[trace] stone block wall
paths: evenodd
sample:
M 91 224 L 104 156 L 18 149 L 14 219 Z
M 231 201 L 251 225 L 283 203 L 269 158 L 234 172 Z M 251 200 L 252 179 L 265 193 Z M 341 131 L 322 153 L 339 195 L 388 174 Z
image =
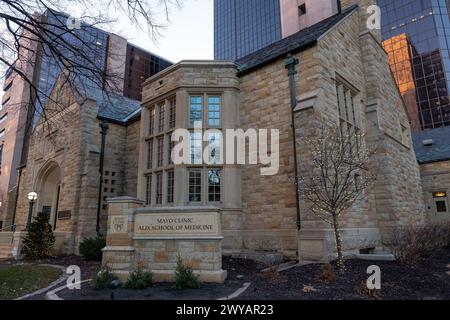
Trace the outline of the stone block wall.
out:
M 122 281 L 126 281 L 129 274 L 138 267 L 151 271 L 154 275 L 154 282 L 173 282 L 178 256 L 182 259 L 183 264 L 189 267 L 198 275 L 201 282 L 224 283 L 227 274 L 222 269 L 222 237 L 210 237 L 194 236 L 190 237 L 173 235 L 173 237 L 165 236 L 142 236 L 137 234 L 135 218 L 137 213 L 142 214 L 156 214 L 163 218 L 165 213 L 170 212 L 170 208 L 166 208 L 159 213 L 157 209 L 147 213 L 138 209 L 144 206 L 143 202 L 130 197 L 121 197 L 109 199 L 109 216 L 107 236 L 107 246 L 103 251 L 103 264 L 109 267 Z M 185 208 L 182 212 L 188 213 L 189 209 Z M 121 227 L 116 228 L 119 220 Z M 192 209 L 196 214 L 198 209 Z M 204 209 L 210 211 L 211 207 Z M 218 231 L 220 232 L 220 220 Z
M 127 195 L 137 197 L 137 181 L 139 161 L 139 154 L 140 132 L 140 121 L 137 121 L 130 124 L 126 129 L 126 138 L 124 154 L 124 173 L 123 192 L 123 196 Z
M 445 223 L 450 221 L 450 213 L 445 214 L 443 213 L 437 213 L 436 206 L 433 197 L 433 192 L 447 192 L 447 205 L 450 205 L 450 161 L 449 160 L 424 164 L 420 165 L 424 197 L 426 205 L 427 219 L 427 223 Z M 447 210 L 450 210 L 449 206 Z
M 24 227 L 27 221 L 29 204 L 27 194 L 32 191 L 38 192 L 38 200 L 35 207 L 34 214 L 41 210 L 39 199 L 39 184 L 46 179 L 45 172 L 52 168 L 59 168 L 61 184 L 58 207 L 58 211 L 71 211 L 70 219 L 57 220 L 56 231 L 67 233 L 66 253 L 76 253 L 80 242 L 85 238 L 96 236 L 96 226 L 99 183 L 99 163 L 101 147 L 100 121 L 97 117 L 98 113 L 98 106 L 96 101 L 89 99 L 80 102 L 75 99 L 70 89 L 56 88 L 54 94 L 60 93 L 56 96 L 60 105 L 53 107 L 50 103 L 47 110 L 53 110 L 54 115 L 45 123 L 39 125 L 32 137 L 26 166 L 23 170 L 19 193 L 16 218 L 16 224 Z M 107 212 L 107 198 L 121 196 L 128 192 L 125 186 L 126 182 L 126 176 L 130 177 L 128 183 L 133 179 L 133 172 L 137 171 L 136 166 L 129 168 L 126 159 L 133 159 L 129 154 L 133 147 L 133 143 L 127 143 L 127 127 L 109 122 L 109 128 L 106 138 L 104 173 L 104 182 L 102 190 L 102 201 L 100 227 L 102 233 L 106 234 Z M 137 151 L 136 141 L 134 147 L 134 155 Z M 68 106 L 61 111 L 61 106 Z
M 284 60 L 281 59 L 269 65 L 256 70 L 240 78 L 241 97 L 240 102 L 240 125 L 243 130 L 252 129 L 276 129 L 280 131 L 280 166 L 278 174 L 271 176 L 261 176 L 260 172 L 261 166 L 246 166 L 242 168 L 242 216 L 236 219 L 235 225 L 239 227 L 237 236 L 240 241 L 236 244 L 241 253 L 258 252 L 262 255 L 269 253 L 277 252 L 287 257 L 295 258 L 297 254 L 297 237 L 293 145 L 292 139 L 290 95 L 288 75 L 284 65 Z

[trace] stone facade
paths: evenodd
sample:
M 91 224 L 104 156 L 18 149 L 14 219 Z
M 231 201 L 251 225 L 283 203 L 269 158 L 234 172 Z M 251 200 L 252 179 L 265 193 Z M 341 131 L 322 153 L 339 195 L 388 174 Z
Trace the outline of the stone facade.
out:
M 154 282 L 173 282 L 175 270 L 179 257 L 183 264 L 194 270 L 201 282 L 224 283 L 227 273 L 222 270 L 222 237 L 220 233 L 220 213 L 217 208 L 205 207 L 166 208 L 164 211 L 156 209 L 143 208 L 144 202 L 131 198 L 124 197 L 109 199 L 109 214 L 107 246 L 104 250 L 103 264 L 109 267 L 121 280 L 125 281 L 130 273 L 138 267 L 152 271 Z M 141 218 L 145 219 L 155 215 L 160 219 L 168 215 L 173 215 L 182 217 L 195 215 L 202 216 L 212 214 L 217 216 L 217 233 L 209 236 L 197 235 L 188 236 L 180 234 L 171 236 L 167 236 L 149 233 L 144 235 L 140 234 L 137 219 Z
M 450 170 L 450 127 L 442 127 L 440 128 L 413 133 L 413 139 L 415 152 L 420 165 L 422 183 L 427 212 L 428 223 L 435 224 L 449 223 L 450 219 Z
M 434 162 L 431 163 L 422 164 L 420 168 L 424 193 L 424 197 L 426 205 L 428 221 L 431 223 L 446 223 L 450 222 L 450 206 L 449 208 L 450 200 L 450 160 Z M 437 200 L 446 202 L 447 212 L 438 212 L 436 205 Z M 446 197 L 434 198 L 433 193 L 446 193 Z
M 122 122 L 110 121 L 106 142 L 104 178 L 102 189 L 102 231 L 109 235 L 103 261 L 118 272 L 125 274 L 136 267 L 136 262 L 143 259 L 151 270 L 159 270 L 162 278 L 174 267 L 176 253 L 184 252 L 184 257 L 198 271 L 212 272 L 214 280 L 222 277 L 220 255 L 225 254 L 276 262 L 284 258 L 305 260 L 326 261 L 334 258 L 334 237 L 331 228 L 312 214 L 309 203 L 300 199 L 301 230 L 298 230 L 297 219 L 293 144 L 297 144 L 298 171 L 307 170 L 311 160 L 305 155 L 305 136 L 313 133 L 325 122 L 349 121 L 365 134 L 366 144 L 377 151 L 371 162 L 371 170 L 378 173 L 376 184 L 341 219 L 344 252 L 349 255 L 357 253 L 361 250 L 383 248 L 395 227 L 425 224 L 425 209 L 419 169 L 412 145 L 409 123 L 405 107 L 389 67 L 387 56 L 381 45 L 379 32 L 366 30 L 366 7 L 374 1 L 359 1 L 360 7 L 345 9 L 339 19 L 332 17 L 320 28 L 309 30 L 320 33 L 315 41 L 296 47 L 291 45 L 304 39 L 286 40 L 237 63 L 206 61 L 183 61 L 148 79 L 144 85 L 140 121 L 131 114 Z M 95 234 L 99 180 L 100 130 L 99 101 L 91 98 L 79 101 L 69 92 L 59 96 L 68 97 L 64 104 L 68 107 L 54 114 L 54 127 L 48 132 L 39 127 L 34 136 L 19 193 L 17 223 L 25 224 L 28 205 L 25 195 L 34 189 L 40 196 L 35 210 L 48 206 L 57 231 L 66 233 L 66 252 L 75 252 L 81 239 Z M 171 142 L 175 129 L 187 129 L 191 134 L 196 129 L 191 119 L 202 120 L 202 132 L 208 129 L 276 129 L 280 132 L 278 173 L 271 176 L 261 176 L 262 165 L 222 164 L 172 164 Z M 198 213 L 215 210 L 221 214 L 220 228 L 222 239 L 137 239 L 134 230 L 135 216 L 140 214 Z M 122 215 L 127 223 L 127 232 L 111 235 L 113 217 Z M 286 57 L 298 58 L 297 75 L 291 83 L 286 66 Z M 342 102 L 352 100 L 354 119 L 342 119 Z M 53 194 L 45 188 L 61 186 L 57 211 L 51 204 Z M 111 201 L 108 216 L 105 200 L 120 196 L 129 196 L 139 199 L 117 198 Z M 291 84 L 297 91 L 294 110 L 291 105 Z M 59 120 L 68 118 L 73 120 L 68 123 Z M 57 219 L 62 211 L 64 219 Z
M 170 94 L 177 94 L 177 125 L 183 129 L 189 116 L 187 95 L 204 91 L 223 92 L 222 80 L 225 76 L 239 94 L 239 99 L 235 100 L 239 112 L 232 128 L 251 129 L 280 129 L 280 168 L 278 174 L 273 176 L 260 176 L 261 166 L 238 166 L 233 173 L 238 184 L 231 187 L 237 201 L 234 210 L 228 210 L 225 202 L 217 205 L 223 209 L 222 225 L 224 238 L 223 248 L 225 253 L 274 260 L 284 257 L 308 260 L 328 260 L 334 256 L 334 237 L 330 228 L 310 213 L 308 203 L 301 201 L 302 229 L 297 231 L 294 176 L 293 135 L 291 118 L 290 85 L 285 63 L 287 53 L 293 53 L 300 63 L 297 67 L 298 77 L 296 83 L 298 96 L 295 111 L 296 138 L 300 170 L 307 168 L 308 160 L 302 152 L 302 137 L 313 132 L 325 121 L 339 122 L 339 114 L 337 90 L 342 86 L 348 87 L 354 96 L 355 112 L 359 128 L 366 133 L 366 145 L 378 151 L 372 161 L 373 170 L 378 172 L 378 179 L 363 199 L 342 217 L 344 248 L 347 254 L 356 254 L 359 250 L 382 248 L 393 229 L 407 225 L 422 225 L 425 221 L 425 217 L 419 168 L 412 147 L 410 128 L 406 110 L 387 62 L 387 56 L 381 45 L 379 32 L 366 30 L 366 7 L 374 2 L 360 1 L 361 7 L 347 12 L 347 16 L 320 37 L 315 45 L 296 52 L 288 51 L 285 55 L 244 72 L 237 68 L 225 67 L 223 63 L 183 62 L 148 80 L 144 89 L 144 105 L 142 119 L 149 119 L 147 108 L 152 106 L 160 99 Z M 145 193 L 144 176 L 150 172 L 143 170 L 145 146 L 141 144 L 140 186 L 138 196 L 142 198 Z M 183 191 L 188 185 L 187 175 L 180 174 L 175 177 L 175 185 Z M 228 117 L 228 111 L 234 113 L 235 108 L 228 99 L 222 107 L 223 117 Z M 188 198 L 185 190 L 179 202 L 185 206 Z M 224 193 L 230 191 L 226 180 L 223 184 Z
M 97 115 L 99 114 L 99 104 L 91 98 L 79 100 L 71 88 L 55 86 L 53 97 L 58 104 L 49 103 L 46 110 L 53 110 L 46 121 L 39 123 L 32 137 L 26 166 L 22 172 L 15 220 L 18 230 L 24 230 L 28 217 L 29 203 L 27 197 L 28 192 L 34 191 L 38 193 L 38 198 L 34 206 L 33 215 L 46 210 L 50 215 L 50 223 L 54 226 L 55 232 L 67 235 L 64 244 L 58 245 L 60 253 L 77 253 L 79 243 L 83 238 L 95 236 L 99 187 L 99 167 L 101 147 L 100 120 Z M 133 161 L 137 158 L 136 154 L 137 146 L 136 133 L 139 123 L 134 122 L 127 126 L 110 122 L 106 140 L 100 223 L 100 232 L 105 234 L 107 219 L 107 198 L 131 194 L 137 189 L 129 186 L 131 179 L 136 176 Z

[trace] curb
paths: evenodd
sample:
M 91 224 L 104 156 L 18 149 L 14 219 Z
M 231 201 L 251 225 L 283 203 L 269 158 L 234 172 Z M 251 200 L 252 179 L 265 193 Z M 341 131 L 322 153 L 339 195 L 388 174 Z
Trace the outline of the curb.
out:
M 249 282 L 245 283 L 244 283 L 243 287 L 240 288 L 230 295 L 229 296 L 218 299 L 216 300 L 218 301 L 222 301 L 231 300 L 236 298 L 243 294 L 249 287 L 252 284 Z
M 46 298 L 46 300 L 53 300 L 57 301 L 60 300 L 64 300 L 64 299 L 58 296 L 57 293 L 62 290 L 67 289 L 67 285 L 63 285 L 65 286 L 61 286 L 53 290 L 47 292 L 45 296 Z M 93 279 L 90 279 L 79 282 L 73 284 L 73 285 L 82 284 L 90 281 Z
M 244 283 L 243 287 L 240 288 L 230 295 L 222 298 L 217 299 L 217 301 L 224 301 L 234 299 L 240 296 L 241 295 L 250 287 L 251 283 L 247 282 L 248 283 Z M 57 293 L 62 290 L 67 289 L 67 286 L 62 286 L 47 292 L 46 295 L 46 300 L 60 301 L 65 299 L 58 296 Z M 93 279 L 88 279 L 74 284 L 82 284 L 90 281 Z
M 39 295 L 43 294 L 48 291 L 52 288 L 66 280 L 68 277 L 65 273 L 66 269 L 65 267 L 57 265 L 41 264 L 37 264 L 39 265 L 33 265 L 36 266 L 49 267 L 61 270 L 62 272 L 62 276 L 53 282 L 45 288 L 40 289 L 36 291 L 23 296 L 15 299 L 13 300 L 23 300 Z M 30 265 L 34 266 L 31 264 L 21 264 L 24 265 Z

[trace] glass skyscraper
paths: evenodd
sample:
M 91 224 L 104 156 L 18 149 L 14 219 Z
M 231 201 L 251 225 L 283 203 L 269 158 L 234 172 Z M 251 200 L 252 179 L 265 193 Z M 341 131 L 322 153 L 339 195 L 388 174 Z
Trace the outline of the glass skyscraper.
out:
M 378 0 L 382 15 L 382 33 L 384 40 L 384 47 L 388 53 L 392 71 L 405 101 L 410 116 L 413 131 L 417 131 L 445 126 L 450 126 L 450 101 L 449 97 L 450 79 L 450 21 L 449 17 L 450 5 L 450 0 Z
M 215 43 L 214 47 L 215 57 L 216 60 L 235 60 L 257 50 L 265 47 L 282 38 L 282 32 L 280 6 L 280 0 L 214 0 L 214 19 L 215 23 L 214 28 Z
M 103 70 L 106 64 L 108 40 L 108 33 L 97 28 L 82 23 L 79 28 L 74 28 L 71 32 L 67 32 L 67 27 L 68 15 L 57 12 L 47 10 L 43 18 L 47 20 L 45 26 L 50 31 L 46 33 L 49 42 L 53 41 L 49 36 L 60 37 L 64 39 L 57 42 L 62 44 L 57 49 L 66 57 L 70 59 L 75 63 L 86 68 L 82 73 L 78 73 L 80 82 L 87 87 L 101 87 L 103 84 L 94 70 Z M 45 105 L 47 98 L 50 94 L 58 77 L 65 68 L 63 64 L 48 47 L 47 44 L 43 43 L 43 51 L 41 64 L 35 63 L 40 66 L 37 85 L 39 92 L 40 104 Z M 74 48 L 78 48 L 82 54 L 74 55 L 75 49 L 69 50 L 68 47 Z M 40 110 L 41 106 L 37 106 L 37 118 Z

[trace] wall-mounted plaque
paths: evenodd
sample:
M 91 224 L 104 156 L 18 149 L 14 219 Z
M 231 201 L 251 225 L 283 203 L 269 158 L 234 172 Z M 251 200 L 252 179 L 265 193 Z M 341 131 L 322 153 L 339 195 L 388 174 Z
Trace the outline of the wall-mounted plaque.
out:
M 59 211 L 58 214 L 58 220 L 67 220 L 71 219 L 71 210 L 66 210 L 64 211 Z
M 128 230 L 128 217 L 120 216 L 113 216 L 111 218 L 110 233 L 113 234 L 126 234 Z

